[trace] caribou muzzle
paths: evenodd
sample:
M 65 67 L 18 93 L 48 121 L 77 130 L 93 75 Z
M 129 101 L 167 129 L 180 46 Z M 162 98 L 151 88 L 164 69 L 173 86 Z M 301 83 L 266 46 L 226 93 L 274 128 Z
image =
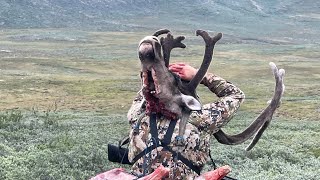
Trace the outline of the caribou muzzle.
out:
M 161 47 L 160 42 L 158 38 L 154 36 L 147 36 L 141 40 L 139 44 L 138 51 L 139 58 L 143 66 L 149 65 L 148 67 L 144 67 L 146 68 L 150 68 L 151 65 L 157 58 L 158 60 L 160 55 L 161 57 Z M 147 69 L 149 70 L 151 69 Z
M 141 64 L 141 69 L 143 86 L 150 91 L 149 92 L 149 93 L 154 95 L 155 96 L 160 93 L 158 80 L 156 74 L 155 70 L 154 65 L 159 58 L 157 56 L 161 55 L 161 46 L 158 38 L 154 36 L 148 36 L 146 37 L 140 41 L 138 49 L 138 53 Z
M 139 58 L 142 64 L 145 61 L 150 61 L 154 60 L 155 56 L 154 49 L 152 43 L 147 41 L 148 42 L 142 42 L 139 47 L 138 51 L 139 55 Z

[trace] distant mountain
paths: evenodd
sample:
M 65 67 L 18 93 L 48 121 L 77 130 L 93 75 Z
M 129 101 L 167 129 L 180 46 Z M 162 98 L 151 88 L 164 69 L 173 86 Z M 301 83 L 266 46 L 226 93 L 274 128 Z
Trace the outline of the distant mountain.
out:
M 240 37 L 248 40 L 253 39 L 258 39 L 263 41 L 267 39 L 279 42 L 292 42 L 319 43 L 320 25 L 320 0 L 207 0 L 179 0 L 175 1 L 163 0 L 0 0 L 0 28 L 53 28 L 68 27 L 85 29 L 104 30 L 127 31 L 137 31 L 141 29 L 155 29 L 166 27 L 174 30 L 187 31 L 193 31 L 196 29 L 207 29 L 223 32 L 232 36 Z

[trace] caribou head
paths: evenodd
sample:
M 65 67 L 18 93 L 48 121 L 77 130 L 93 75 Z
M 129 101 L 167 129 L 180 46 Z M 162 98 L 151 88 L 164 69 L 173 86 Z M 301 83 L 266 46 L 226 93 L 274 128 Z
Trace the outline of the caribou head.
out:
M 215 43 L 222 37 L 221 33 L 212 38 L 206 31 L 199 30 L 195 33 L 200 36 L 205 40 L 206 46 L 205 55 L 201 66 L 194 78 L 189 83 L 182 83 L 179 77 L 168 70 L 169 59 L 171 50 L 176 47 L 185 48 L 186 46 L 181 42 L 185 38 L 181 36 L 174 38 L 167 29 L 156 31 L 152 36 L 147 36 L 140 41 L 138 49 L 139 58 L 141 62 L 141 65 L 143 92 L 147 102 L 147 112 L 159 112 L 171 119 L 180 119 L 179 130 L 179 135 L 177 141 L 178 144 L 183 145 L 183 135 L 185 130 L 186 124 L 192 110 L 201 110 L 201 105 L 196 94 L 196 88 L 204 76 L 209 66 L 212 59 L 212 56 Z M 166 38 L 160 38 L 156 37 L 162 34 L 167 34 Z
M 164 60 L 162 56 L 162 48 L 159 39 L 155 36 L 147 36 L 141 40 L 138 47 L 139 57 L 141 65 L 143 92 L 147 101 L 147 112 L 160 112 L 169 118 L 175 119 L 181 117 L 184 109 L 197 110 L 201 110 L 201 105 L 196 99 L 191 96 L 186 95 L 180 92 L 179 85 L 181 85 L 180 80 L 177 76 L 170 72 L 166 66 Z
M 139 44 L 138 49 L 139 58 L 141 63 L 142 91 L 146 101 L 146 114 L 153 112 L 162 114 L 170 119 L 180 119 L 179 130 L 179 134 L 176 139 L 177 145 L 183 145 L 183 136 L 187 122 L 189 118 L 191 111 L 197 110 L 201 110 L 201 105 L 196 94 L 196 88 L 203 78 L 212 60 L 214 46 L 221 38 L 223 34 L 219 33 L 212 37 L 205 31 L 201 30 L 196 30 L 196 35 L 202 37 L 205 43 L 205 49 L 203 61 L 197 73 L 191 81 L 187 82 L 182 82 L 178 76 L 168 70 L 171 50 L 174 48 L 183 48 L 187 47 L 181 42 L 186 38 L 182 36 L 179 36 L 175 38 L 171 35 L 170 31 L 166 29 L 163 29 L 156 32 L 151 36 L 147 36 L 142 39 Z M 241 133 L 236 135 L 230 135 L 226 134 L 221 130 L 214 134 L 215 137 L 220 143 L 232 145 L 242 143 L 255 135 L 255 137 L 247 149 L 250 150 L 257 142 L 266 128 L 267 128 L 272 118 L 273 113 L 279 105 L 284 89 L 283 81 L 284 71 L 283 69 L 278 70 L 274 63 L 270 63 L 274 75 L 276 80 L 276 84 L 275 93 L 270 104 L 258 117 L 252 124 Z M 166 37 L 161 37 L 159 40 L 158 36 L 166 33 Z

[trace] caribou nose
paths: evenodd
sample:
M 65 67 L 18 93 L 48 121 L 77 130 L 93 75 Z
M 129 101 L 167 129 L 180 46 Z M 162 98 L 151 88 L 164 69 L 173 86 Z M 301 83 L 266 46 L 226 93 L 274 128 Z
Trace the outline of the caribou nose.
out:
M 138 51 L 139 52 L 139 56 L 140 60 L 151 59 L 153 59 L 155 56 L 152 44 L 148 43 L 144 43 L 144 42 L 140 44 Z

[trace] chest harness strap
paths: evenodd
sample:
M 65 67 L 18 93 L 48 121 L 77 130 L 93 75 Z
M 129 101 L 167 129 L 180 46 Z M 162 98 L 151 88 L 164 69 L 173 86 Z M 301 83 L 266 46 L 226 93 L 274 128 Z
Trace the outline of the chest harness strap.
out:
M 201 168 L 197 166 L 194 165 L 191 161 L 184 157 L 178 152 L 173 151 L 168 145 L 170 144 L 174 129 L 177 121 L 175 120 L 171 120 L 168 128 L 163 140 L 159 140 L 158 135 L 157 124 L 156 120 L 157 118 L 157 114 L 155 113 L 151 113 L 150 116 L 150 132 L 152 136 L 152 145 L 148 147 L 141 152 L 136 156 L 134 158 L 131 163 L 134 163 L 141 158 L 146 154 L 150 153 L 152 150 L 160 146 L 162 146 L 164 150 L 168 151 L 172 154 L 173 158 L 177 157 L 177 159 L 184 163 L 187 166 L 199 175 L 200 175 Z

